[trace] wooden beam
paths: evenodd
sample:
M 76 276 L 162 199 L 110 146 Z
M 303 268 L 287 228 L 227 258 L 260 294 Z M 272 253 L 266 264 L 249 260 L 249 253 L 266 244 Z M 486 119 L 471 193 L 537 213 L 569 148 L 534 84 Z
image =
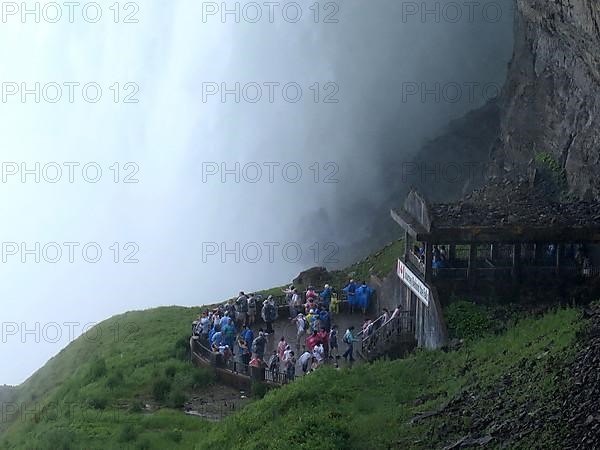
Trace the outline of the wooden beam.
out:
M 424 243 L 425 247 L 425 272 L 424 276 L 426 281 L 430 281 L 432 273 L 432 245 L 429 241 Z
M 398 209 L 392 209 L 390 212 L 392 219 L 401 226 L 404 230 L 408 231 L 411 236 L 416 240 L 420 241 L 421 239 L 418 238 L 419 235 L 427 234 L 427 231 L 411 216 L 405 211 Z

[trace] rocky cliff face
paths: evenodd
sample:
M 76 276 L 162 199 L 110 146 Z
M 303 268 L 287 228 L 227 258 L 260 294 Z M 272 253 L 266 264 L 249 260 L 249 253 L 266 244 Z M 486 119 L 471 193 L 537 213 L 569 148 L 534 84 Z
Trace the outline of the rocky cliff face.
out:
M 491 150 L 491 157 L 498 166 L 507 169 L 531 161 L 537 153 L 549 154 L 565 171 L 569 191 L 580 197 L 597 197 L 600 193 L 600 3 L 596 0 L 516 0 L 515 49 L 506 84 L 498 102 L 501 111 L 499 135 Z
M 402 202 L 410 187 L 415 187 L 431 201 L 455 201 L 489 181 L 487 175 L 504 175 L 512 169 L 523 170 L 525 179 L 530 177 L 536 156 L 541 154 L 552 159 L 565 175 L 566 187 L 560 183 L 554 188 L 554 180 L 531 183 L 537 189 L 555 197 L 559 189 L 567 188 L 574 196 L 588 200 L 600 196 L 600 0 L 515 0 L 514 50 L 506 81 L 499 98 L 451 123 L 443 134 L 420 149 L 409 167 L 391 163 L 383 176 L 389 181 L 389 196 L 380 211 L 372 213 L 374 220 L 364 245 L 354 244 L 355 249 L 374 248 L 398 236 L 398 230 L 387 214 L 389 207 L 396 207 Z

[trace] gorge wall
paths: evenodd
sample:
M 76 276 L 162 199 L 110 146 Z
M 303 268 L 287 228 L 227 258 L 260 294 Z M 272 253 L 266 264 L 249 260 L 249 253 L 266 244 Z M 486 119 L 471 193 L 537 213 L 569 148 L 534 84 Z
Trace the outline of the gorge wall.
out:
M 538 153 L 550 155 L 564 171 L 569 192 L 581 198 L 596 197 L 600 192 L 600 35 L 600 3 L 595 0 L 515 0 L 515 46 L 506 81 L 499 97 L 484 107 L 472 112 L 449 127 L 446 133 L 424 147 L 416 156 L 420 161 L 480 162 L 492 168 L 486 174 L 500 174 L 530 164 Z M 437 200 L 453 200 L 485 180 L 464 176 L 460 183 L 439 182 L 437 187 L 423 181 L 421 176 L 410 181 L 431 198 Z
M 523 163 L 533 158 L 536 152 L 548 152 L 565 170 L 570 191 L 579 196 L 597 196 L 600 191 L 600 183 L 597 175 L 600 168 L 599 135 L 600 117 L 600 3 L 594 0 L 558 0 L 551 2 L 536 0 L 517 0 L 515 50 L 507 81 L 500 99 L 501 117 L 499 138 L 493 147 L 491 156 L 498 165 L 509 167 L 516 163 Z
M 362 254 L 398 237 L 398 228 L 389 217 L 389 208 L 401 204 L 411 187 L 415 187 L 431 201 L 455 201 L 487 182 L 490 176 L 528 167 L 539 153 L 552 157 L 564 173 L 568 191 L 578 197 L 587 199 L 600 195 L 600 111 L 600 3 L 595 0 L 514 0 L 514 47 L 505 82 L 498 97 L 449 124 L 446 130 L 414 152 L 408 168 L 405 159 L 390 161 L 382 174 L 387 183 L 387 198 L 380 209 L 370 213 L 373 219 L 363 245 L 356 246 L 358 254 Z M 458 171 L 443 173 L 450 164 L 463 169 Z

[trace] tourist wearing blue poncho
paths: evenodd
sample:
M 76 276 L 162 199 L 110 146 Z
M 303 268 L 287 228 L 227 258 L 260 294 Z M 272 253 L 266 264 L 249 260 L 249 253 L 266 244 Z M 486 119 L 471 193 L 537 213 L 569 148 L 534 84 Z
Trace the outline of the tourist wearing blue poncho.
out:
M 216 326 L 213 326 L 209 332 L 208 338 L 209 340 L 209 345 L 212 346 L 213 339 L 214 335 L 217 331 Z
M 254 334 L 252 330 L 249 326 L 246 325 L 244 331 L 242 332 L 242 336 L 246 343 L 250 346 L 254 339 Z
M 331 322 L 329 312 L 325 309 L 323 309 L 319 312 L 320 328 L 329 331 L 331 327 Z
M 356 295 L 355 295 L 357 287 L 358 287 L 356 283 L 351 279 L 349 283 L 346 287 L 343 288 L 343 291 L 347 293 L 348 301 L 350 308 L 350 313 L 352 313 L 354 308 L 357 304 L 356 299 Z
M 220 346 L 224 344 L 222 332 L 220 331 L 216 331 L 213 336 L 212 339 L 211 343 L 211 347 L 215 345 L 218 346 Z
M 368 286 L 364 281 L 361 286 L 356 289 L 356 301 L 357 305 L 361 308 L 365 315 L 369 305 L 371 296 L 374 290 Z
M 320 294 L 321 299 L 323 304 L 328 311 L 329 307 L 331 298 L 332 290 L 329 284 L 325 284 L 324 289 Z

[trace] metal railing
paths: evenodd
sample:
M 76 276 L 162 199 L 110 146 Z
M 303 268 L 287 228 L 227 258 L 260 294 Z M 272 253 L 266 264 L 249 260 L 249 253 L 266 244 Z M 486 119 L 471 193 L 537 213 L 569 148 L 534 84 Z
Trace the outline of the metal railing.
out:
M 199 336 L 196 335 L 191 337 L 191 351 L 192 355 L 196 354 L 195 355 L 208 361 L 210 361 L 211 350 L 201 341 L 203 339 Z
M 357 335 L 360 339 L 360 346 L 359 350 L 365 359 L 369 360 L 384 354 L 390 347 L 402 342 L 406 342 L 414 340 L 414 319 L 410 311 L 405 311 L 383 323 L 383 315 L 375 321 L 371 333 L 366 333 L 362 332 Z M 374 326 L 379 322 L 379 326 Z
M 521 265 L 518 269 L 522 276 L 534 278 L 546 278 L 555 276 L 566 277 L 574 277 L 590 278 L 600 276 L 600 267 L 590 267 L 585 269 L 571 265 L 567 265 L 558 267 L 547 265 L 543 266 L 527 265 Z M 512 278 L 515 268 L 507 266 L 485 267 L 475 266 L 471 268 L 473 278 L 493 280 L 502 280 Z M 466 280 L 468 276 L 468 268 L 446 268 L 432 269 L 433 278 L 443 279 Z
M 287 372 L 279 370 L 270 370 L 265 367 L 253 367 L 236 360 L 233 356 L 227 359 L 223 358 L 221 353 L 216 352 L 212 352 L 208 347 L 201 336 L 192 336 L 191 341 L 191 347 L 192 355 L 202 359 L 207 363 L 213 365 L 217 368 L 227 370 L 236 375 L 251 376 L 258 381 L 265 381 L 277 384 L 286 384 L 293 380 L 288 377 Z
M 425 266 L 424 262 L 422 262 L 420 256 L 416 255 L 411 251 L 409 252 L 408 253 L 408 258 L 411 264 L 418 270 L 423 274 L 425 273 Z

